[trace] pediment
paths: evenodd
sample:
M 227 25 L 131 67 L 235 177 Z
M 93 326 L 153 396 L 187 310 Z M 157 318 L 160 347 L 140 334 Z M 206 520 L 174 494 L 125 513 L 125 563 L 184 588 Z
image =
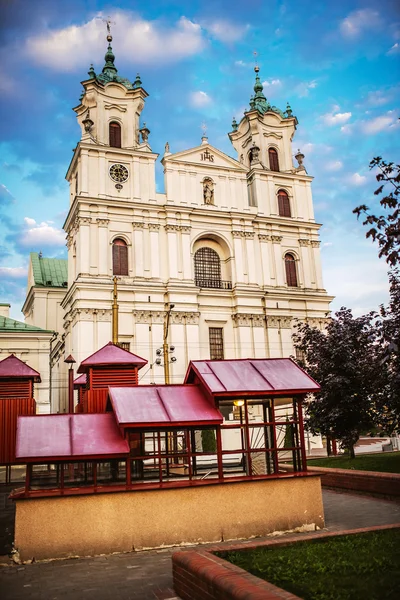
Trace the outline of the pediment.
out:
M 247 168 L 238 161 L 227 155 L 218 149 L 209 144 L 202 144 L 200 146 L 173 154 L 168 154 L 164 156 L 161 162 L 166 166 L 171 163 L 180 165 L 189 164 L 211 168 L 222 169 L 220 168 L 239 170 L 243 172 L 247 172 Z

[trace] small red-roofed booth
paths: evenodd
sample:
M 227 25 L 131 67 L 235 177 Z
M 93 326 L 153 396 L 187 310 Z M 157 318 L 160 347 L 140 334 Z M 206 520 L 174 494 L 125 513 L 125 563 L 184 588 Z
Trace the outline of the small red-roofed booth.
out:
M 109 386 L 127 387 L 138 385 L 138 371 L 147 364 L 146 360 L 110 342 L 109 343 L 84 360 L 80 365 L 77 372 L 86 375 L 86 393 L 82 394 L 82 407 L 81 412 L 88 413 L 95 413 L 104 412 L 106 404 L 108 391 Z
M 34 383 L 41 381 L 40 374 L 15 356 L 11 355 L 0 361 L 0 465 L 10 465 L 15 463 L 15 449 L 17 422 L 18 416 L 25 415 L 35 415 L 36 411 L 36 403 L 34 399 Z M 9 469 L 7 469 L 6 480 L 9 478 Z
M 18 418 L 16 459 L 28 464 L 25 489 L 13 493 L 16 504 L 16 543 L 23 558 L 42 558 L 92 554 L 260 536 L 301 527 L 311 529 L 324 526 L 320 476 L 307 471 L 302 411 L 304 395 L 319 390 L 318 384 L 289 359 L 247 359 L 249 360 L 195 361 L 190 363 L 183 385 L 109 386 L 104 413 L 39 416 Z M 283 452 L 292 458 L 293 470 L 286 470 L 280 465 Z
M 86 372 L 78 377 L 74 381 L 74 388 L 78 393 L 78 401 L 75 407 L 75 413 L 83 413 L 85 404 L 85 398 L 87 390 L 87 377 Z

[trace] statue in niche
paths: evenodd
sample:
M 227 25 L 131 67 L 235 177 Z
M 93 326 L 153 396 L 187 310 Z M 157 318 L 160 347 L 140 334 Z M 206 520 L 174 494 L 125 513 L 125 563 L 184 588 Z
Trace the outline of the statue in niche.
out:
M 250 154 L 250 162 L 253 163 L 253 162 L 255 163 L 259 162 L 259 149 L 255 144 L 253 141 L 253 146 L 251 147 Z
M 212 180 L 208 178 L 203 180 L 203 192 L 204 204 L 206 204 L 210 205 L 214 204 L 214 184 Z

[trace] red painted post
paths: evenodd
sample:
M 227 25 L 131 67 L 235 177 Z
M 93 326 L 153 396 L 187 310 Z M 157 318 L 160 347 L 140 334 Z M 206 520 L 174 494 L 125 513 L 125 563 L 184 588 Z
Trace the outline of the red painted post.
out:
M 31 484 L 32 472 L 32 464 L 28 463 L 26 469 L 25 491 L 25 494 L 28 495 Z
M 217 426 L 216 429 L 217 452 L 218 468 L 218 476 L 220 480 L 223 480 L 224 475 L 223 472 L 223 467 L 222 446 L 222 441 L 221 430 L 219 426 Z
M 269 410 L 272 423 L 273 443 L 273 452 L 272 457 L 273 455 L 274 469 L 274 473 L 277 474 L 279 473 L 279 467 L 277 443 L 276 428 L 275 413 L 274 398 L 270 398 L 270 405 Z
M 246 437 L 247 455 L 248 473 L 247 473 L 250 477 L 253 473 L 252 470 L 251 447 L 250 434 L 249 430 L 248 407 L 248 401 L 249 400 L 245 399 L 244 409 L 245 413 L 245 433 Z
M 304 427 L 303 416 L 302 405 L 302 401 L 305 397 L 301 397 L 298 401 L 298 415 L 300 434 L 301 458 L 302 456 L 302 470 L 307 471 L 306 449 L 305 444 Z

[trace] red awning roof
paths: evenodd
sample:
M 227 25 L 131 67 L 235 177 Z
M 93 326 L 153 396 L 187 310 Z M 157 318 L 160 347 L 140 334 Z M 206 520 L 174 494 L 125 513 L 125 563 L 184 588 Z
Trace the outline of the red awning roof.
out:
M 209 425 L 222 423 L 223 419 L 221 414 L 206 397 L 199 386 L 185 385 L 151 386 L 119 387 L 109 387 L 109 395 L 118 425 L 126 427 L 137 427 L 150 426 L 165 427 L 171 425 L 182 425 L 192 423 Z
M 79 373 L 87 373 L 90 367 L 107 366 L 115 365 L 122 366 L 122 365 L 129 366 L 137 366 L 139 369 L 146 365 L 148 361 L 134 354 L 115 345 L 111 341 L 108 344 L 81 362 L 81 363 L 77 371 Z
M 211 393 L 215 395 L 234 396 L 251 395 L 260 397 L 265 396 L 300 394 L 318 391 L 321 387 L 315 381 L 292 360 L 287 358 L 279 359 L 259 359 L 191 361 L 185 379 L 185 383 L 192 383 L 196 375 Z
M 0 361 L 0 378 L 4 379 L 9 378 L 24 378 L 31 379 L 33 378 L 35 382 L 41 382 L 40 373 L 30 367 L 22 361 L 12 354 L 6 358 Z
M 124 440 L 118 428 L 113 413 L 100 414 L 47 415 L 25 416 L 19 416 L 17 424 L 16 459 L 31 462 L 40 459 L 52 460 L 61 459 L 69 459 L 74 460 L 113 456 L 123 456 L 129 453 L 128 441 Z
M 82 386 L 86 386 L 87 381 L 87 377 L 86 372 L 75 379 L 73 383 L 74 383 L 74 389 L 77 389 Z

